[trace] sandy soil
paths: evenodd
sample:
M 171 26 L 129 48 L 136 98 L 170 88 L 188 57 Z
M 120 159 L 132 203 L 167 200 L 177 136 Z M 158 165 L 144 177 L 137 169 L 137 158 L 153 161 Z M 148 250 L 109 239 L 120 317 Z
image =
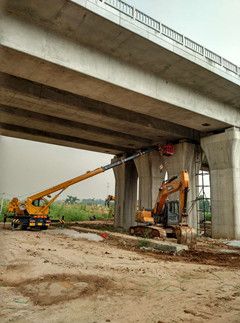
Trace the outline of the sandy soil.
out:
M 138 250 L 112 239 L 96 242 L 63 235 L 61 229 L 54 229 L 43 232 L 13 231 L 0 229 L 0 236 L 0 312 L 0 322 L 127 322 L 240 322 L 240 255 L 235 253 L 219 254 L 219 250 L 224 247 L 217 243 L 200 241 L 199 247 L 196 251 L 185 253 L 180 256 L 166 255 Z M 215 266 L 221 258 L 220 266 Z

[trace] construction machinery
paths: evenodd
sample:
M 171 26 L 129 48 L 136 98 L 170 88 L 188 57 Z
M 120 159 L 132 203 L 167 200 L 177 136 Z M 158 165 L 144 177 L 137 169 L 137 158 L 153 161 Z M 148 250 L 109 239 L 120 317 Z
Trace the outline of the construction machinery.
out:
M 7 213 L 4 217 L 5 222 L 7 218 L 12 218 L 12 228 L 26 229 L 31 228 L 47 229 L 51 222 L 49 217 L 50 207 L 55 200 L 69 187 L 75 184 L 97 175 L 111 169 L 145 154 L 147 154 L 155 150 L 159 150 L 159 146 L 155 146 L 140 151 L 128 157 L 118 159 L 117 161 L 102 167 L 100 167 L 92 171 L 89 171 L 84 174 L 47 189 L 33 195 L 27 197 L 24 201 L 20 201 L 18 198 L 14 197 L 9 203 Z M 50 195 L 56 193 L 53 197 Z
M 189 189 L 189 173 L 185 170 L 180 172 L 180 176 L 175 176 L 163 182 L 159 190 L 159 193 L 154 208 L 150 210 L 143 209 L 136 213 L 136 221 L 138 225 L 130 227 L 130 234 L 150 238 L 160 238 L 165 239 L 168 234 L 174 235 L 177 239 L 178 243 L 191 245 L 195 244 L 196 238 L 196 231 L 188 225 L 187 218 L 188 218 L 187 209 L 187 197 Z M 173 201 L 167 201 L 170 195 L 179 191 L 179 200 Z
M 105 206 L 110 207 L 110 203 L 111 201 L 115 201 L 115 196 L 111 195 L 108 195 L 106 199 L 105 200 Z

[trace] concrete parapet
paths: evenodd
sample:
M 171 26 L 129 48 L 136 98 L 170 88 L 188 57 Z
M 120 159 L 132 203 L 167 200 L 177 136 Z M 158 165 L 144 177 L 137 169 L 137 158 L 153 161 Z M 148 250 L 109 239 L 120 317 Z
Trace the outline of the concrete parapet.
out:
M 201 143 L 202 147 L 206 154 L 210 168 L 211 190 L 212 220 L 212 234 L 214 238 L 240 239 L 240 130 L 237 128 L 231 128 L 222 133 L 202 138 Z

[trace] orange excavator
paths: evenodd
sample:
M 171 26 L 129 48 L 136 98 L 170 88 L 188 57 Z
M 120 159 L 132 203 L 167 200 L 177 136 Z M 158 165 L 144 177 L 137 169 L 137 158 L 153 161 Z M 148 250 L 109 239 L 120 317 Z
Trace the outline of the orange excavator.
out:
M 28 197 L 23 201 L 21 201 L 15 197 L 9 202 L 7 213 L 4 217 L 4 222 L 8 218 L 12 218 L 12 228 L 26 229 L 31 228 L 47 229 L 51 222 L 49 217 L 50 207 L 55 200 L 70 186 L 111 169 L 145 154 L 147 154 L 155 150 L 161 149 L 157 146 L 152 147 L 144 150 L 139 151 L 131 156 L 125 158 L 121 158 L 115 162 L 102 167 L 100 167 L 92 171 L 89 171 L 84 174 L 47 189 L 35 194 Z M 53 197 L 50 195 L 56 193 Z
M 165 239 L 168 233 L 176 237 L 178 243 L 192 245 L 196 243 L 196 233 L 195 229 L 188 226 L 187 220 L 188 216 L 187 211 L 187 197 L 189 189 L 189 177 L 188 172 L 184 169 L 179 176 L 175 176 L 163 182 L 160 188 L 156 203 L 152 210 L 141 210 L 136 213 L 136 221 L 138 225 L 130 227 L 130 234 L 150 238 L 160 238 Z M 168 197 L 175 192 L 179 192 L 179 200 L 175 201 L 167 201 Z

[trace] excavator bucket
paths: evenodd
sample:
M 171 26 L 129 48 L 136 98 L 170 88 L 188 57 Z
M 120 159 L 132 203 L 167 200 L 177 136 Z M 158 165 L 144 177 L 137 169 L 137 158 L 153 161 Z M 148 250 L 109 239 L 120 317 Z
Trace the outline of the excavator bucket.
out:
M 177 243 L 187 245 L 193 248 L 196 244 L 197 233 L 195 229 L 190 227 L 186 225 L 180 225 L 175 228 L 175 232 L 177 240 Z

